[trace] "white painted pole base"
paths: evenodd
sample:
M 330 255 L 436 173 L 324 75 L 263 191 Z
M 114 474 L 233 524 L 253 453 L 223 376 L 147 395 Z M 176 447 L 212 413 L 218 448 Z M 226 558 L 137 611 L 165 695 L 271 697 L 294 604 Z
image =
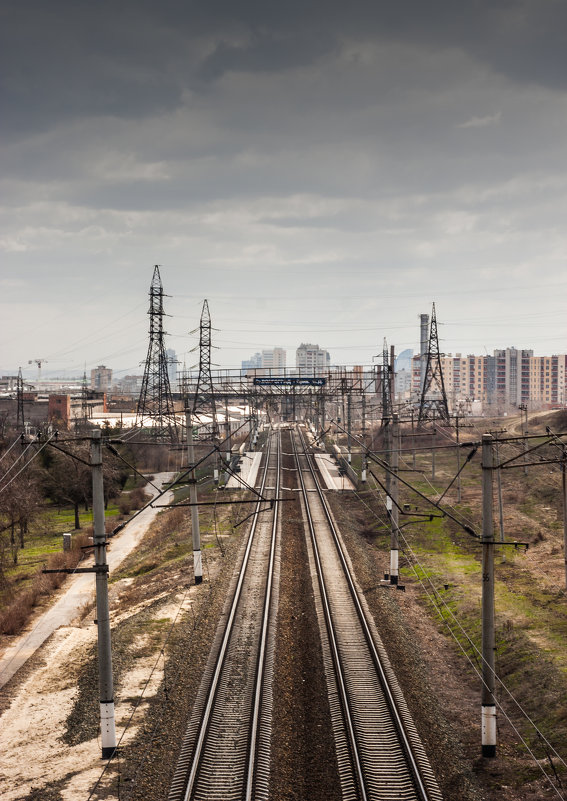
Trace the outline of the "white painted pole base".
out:
M 218 485 L 219 481 L 219 470 L 215 468 L 214 471 L 214 484 L 217 485 Z
M 114 706 L 114 701 L 100 704 L 101 731 L 102 759 L 108 759 L 112 757 L 116 749 L 115 713 Z
M 399 551 L 396 549 L 390 549 L 390 582 L 397 585 L 399 576 Z
M 194 567 L 195 585 L 202 583 L 202 554 L 201 550 L 193 551 Z
M 482 757 L 492 758 L 496 757 L 497 728 L 496 723 L 496 709 L 495 705 L 482 705 L 481 709 Z
M 364 484 L 367 480 L 367 473 L 366 469 L 363 469 L 361 473 L 361 480 Z

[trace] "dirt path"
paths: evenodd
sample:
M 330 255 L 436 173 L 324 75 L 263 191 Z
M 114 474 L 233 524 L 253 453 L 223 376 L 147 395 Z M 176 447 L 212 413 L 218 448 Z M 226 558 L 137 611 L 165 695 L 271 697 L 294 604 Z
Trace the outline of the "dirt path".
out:
M 119 757 L 110 763 L 101 760 L 96 679 L 96 630 L 90 613 L 84 618 L 76 614 L 70 623 L 58 626 L 0 693 L 0 797 L 5 801 L 71 801 L 104 798 L 117 800 L 121 797 L 120 780 L 131 781 L 123 771 L 124 761 Z M 210 644 L 206 638 L 215 632 L 208 617 L 212 598 L 217 598 L 220 613 L 224 597 L 224 584 L 216 581 L 221 566 L 229 577 L 232 573 L 232 559 L 222 559 L 223 553 L 218 547 L 206 550 L 204 583 L 196 586 L 189 578 L 187 569 L 192 559 L 174 561 L 167 570 L 156 569 L 136 578 L 126 576 L 117 579 L 116 568 L 129 551 L 133 557 L 138 547 L 143 551 L 143 541 L 159 529 L 159 519 L 150 527 L 157 510 L 150 510 L 137 527 L 132 524 L 113 541 L 113 560 L 109 560 L 115 579 L 110 586 L 109 595 L 113 637 L 113 664 L 117 737 L 122 754 L 136 742 L 150 709 L 160 716 L 159 692 L 165 679 L 165 646 L 175 621 L 184 632 L 179 649 L 182 666 L 189 664 L 189 674 L 179 686 L 179 693 L 185 696 L 188 680 L 197 681 L 203 666 L 194 668 L 195 660 L 208 653 Z M 168 677 L 166 686 L 173 692 L 178 668 L 167 650 Z M 147 742 L 141 738 L 142 752 L 136 756 L 135 770 L 143 760 Z M 181 728 L 186 726 L 187 708 L 181 708 Z M 187 631 L 191 639 L 189 660 L 186 645 Z M 169 474 L 156 476 L 158 487 Z M 171 726 L 172 711 L 168 710 L 168 731 Z M 177 628 L 170 642 L 180 636 Z M 207 647 L 197 645 L 204 637 Z M 95 579 L 87 575 L 93 587 Z
M 30 630 L 19 636 L 6 648 L 0 659 L 0 687 L 4 686 L 45 641 L 52 634 L 60 627 L 68 625 L 94 597 L 94 579 L 92 574 L 78 574 L 68 578 L 53 604 L 40 617 L 35 619 Z M 143 536 L 160 509 L 148 507 L 131 522 L 113 539 L 108 551 L 108 560 L 110 571 L 115 570 L 123 560 L 134 548 Z M 172 478 L 173 473 L 159 473 L 154 480 L 155 487 L 151 485 L 146 485 L 146 492 L 156 498 L 160 486 Z M 164 497 L 163 503 L 168 502 L 169 492 Z

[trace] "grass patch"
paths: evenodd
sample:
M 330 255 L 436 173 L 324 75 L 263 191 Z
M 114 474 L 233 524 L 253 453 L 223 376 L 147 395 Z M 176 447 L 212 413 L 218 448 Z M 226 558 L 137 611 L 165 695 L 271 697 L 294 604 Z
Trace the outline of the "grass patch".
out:
M 62 573 L 43 574 L 40 568 L 36 568 L 35 572 L 31 573 L 25 582 L 22 580 L 19 585 L 11 584 L 12 596 L 7 598 L 0 612 L 0 634 L 17 635 L 24 627 L 33 609 L 37 606 L 41 599 L 48 595 L 62 584 L 66 574 Z M 79 534 L 73 540 L 71 550 L 65 552 L 61 551 L 51 553 L 47 559 L 47 568 L 52 569 L 71 569 L 77 566 L 85 554 L 83 547 L 88 544 L 88 538 L 83 534 Z
M 497 673 L 547 738 L 558 748 L 567 739 L 567 604 L 563 590 L 562 557 L 562 512 L 560 473 L 535 467 L 525 477 L 522 470 L 502 472 L 505 539 L 531 542 L 535 552 L 543 555 L 539 566 L 524 557 L 523 553 L 510 547 L 496 549 L 496 655 Z M 481 544 L 448 518 L 410 525 L 402 530 L 401 546 L 406 552 L 400 563 L 402 581 L 423 582 L 430 595 L 423 594 L 423 603 L 447 637 L 449 627 L 463 650 L 478 667 L 481 642 Z M 479 533 L 482 529 L 481 512 L 482 497 L 480 464 L 478 454 L 462 474 L 460 504 L 456 504 L 456 486 L 450 489 L 443 503 L 451 507 Z M 416 466 L 424 473 L 403 473 L 402 477 L 429 498 L 442 493 L 456 471 L 456 459 L 447 452 L 436 451 L 436 480 L 431 479 L 431 454 L 416 453 Z M 379 523 L 354 496 L 350 503 L 342 498 L 339 517 L 388 557 L 389 537 L 370 533 Z M 496 693 L 538 758 L 545 760 L 546 756 L 536 732 L 517 711 L 503 689 Z M 413 511 L 430 512 L 431 507 L 407 488 L 400 486 L 400 503 L 409 503 Z M 524 775 L 513 778 L 514 784 L 539 779 L 538 768 L 526 761 Z M 364 492 L 364 500 L 384 518 L 383 498 Z M 495 539 L 499 539 L 497 482 L 494 478 L 494 509 Z M 549 559 L 553 561 L 562 586 L 555 586 L 549 574 Z M 405 467 L 412 466 L 412 455 L 405 452 L 399 462 Z M 383 472 L 376 465 L 373 470 L 383 479 Z M 456 654 L 463 655 L 451 636 Z M 500 458 L 509 458 L 513 454 L 504 452 Z M 479 681 L 471 671 L 471 681 Z M 420 560 L 416 565 L 412 553 Z

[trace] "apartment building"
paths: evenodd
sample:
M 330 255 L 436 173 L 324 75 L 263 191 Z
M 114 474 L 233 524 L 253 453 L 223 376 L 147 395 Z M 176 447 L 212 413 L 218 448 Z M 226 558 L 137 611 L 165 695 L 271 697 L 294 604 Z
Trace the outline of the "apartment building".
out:
M 459 353 L 454 355 L 450 354 L 439 357 L 443 374 L 443 380 L 449 405 L 454 406 L 461 400 L 467 399 L 472 400 L 486 400 L 487 386 L 486 357 L 471 355 L 463 356 Z M 412 391 L 415 397 L 419 397 L 421 393 L 421 358 L 419 354 L 412 359 Z M 432 387 L 433 391 L 441 392 L 441 386 Z
M 318 344 L 316 345 L 309 343 L 301 343 L 296 352 L 296 367 L 303 373 L 309 375 L 314 375 L 321 374 L 330 368 L 330 354 L 324 349 L 320 348 Z
M 536 407 L 546 407 L 566 404 L 566 395 L 565 383 L 567 356 L 563 355 L 532 357 L 529 366 L 529 405 Z
M 252 369 L 257 369 L 262 367 L 262 352 L 257 352 L 252 356 L 248 359 L 241 362 L 241 367 L 243 370 Z
M 261 367 L 273 370 L 283 370 L 286 366 L 286 352 L 283 348 L 277 347 L 275 348 L 261 351 Z
M 464 401 L 480 401 L 486 409 L 495 414 L 501 414 L 524 405 L 530 408 L 543 408 L 565 404 L 567 400 L 566 378 L 567 374 L 567 356 L 561 355 L 535 357 L 532 350 L 519 350 L 515 348 L 496 349 L 492 356 L 450 354 L 440 357 L 449 408 L 455 408 L 458 403 Z M 421 359 L 419 354 L 412 359 L 412 394 L 415 399 L 420 396 L 421 378 Z
M 103 365 L 100 365 L 90 371 L 90 388 L 96 391 L 105 392 L 109 391 L 112 383 L 112 370 Z
M 533 357 L 533 350 L 518 350 L 514 348 L 496 349 L 492 358 L 488 363 L 488 370 L 490 374 L 488 385 L 487 402 L 498 407 L 515 407 L 530 402 L 530 364 Z
M 271 349 L 266 349 L 256 353 L 247 360 L 242 360 L 241 365 L 242 369 L 268 369 L 272 371 L 284 371 L 286 366 L 286 353 L 285 349 L 278 347 Z

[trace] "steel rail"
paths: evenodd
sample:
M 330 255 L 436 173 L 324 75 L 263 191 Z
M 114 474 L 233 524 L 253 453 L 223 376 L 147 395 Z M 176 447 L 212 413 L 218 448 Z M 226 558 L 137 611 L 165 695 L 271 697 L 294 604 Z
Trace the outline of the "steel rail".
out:
M 354 723 L 349 702 L 344 673 L 340 657 L 338 645 L 332 620 L 332 616 L 321 563 L 320 555 L 315 533 L 315 528 L 311 513 L 310 504 L 294 437 L 292 432 L 291 438 L 294 455 L 296 460 L 298 476 L 311 538 L 320 586 L 324 613 L 336 676 L 341 704 L 345 721 L 351 754 L 354 764 L 356 778 L 363 801 L 367 801 L 367 797 L 363 771 L 356 739 Z
M 314 467 L 312 457 L 308 452 L 302 432 L 299 429 L 299 437 L 306 462 L 314 483 L 321 506 L 324 512 L 359 621 L 391 715 L 414 787 L 420 801 L 428 801 L 430 795 L 424 783 L 399 710 L 358 595 L 340 540 L 337 530 Z M 340 656 L 333 627 L 331 612 L 316 539 L 311 512 L 309 508 L 311 502 L 305 484 L 293 436 L 292 438 L 303 495 L 320 578 L 321 592 L 325 595 L 324 606 L 329 638 L 333 644 L 334 661 L 340 662 Z M 358 754 L 358 745 L 356 737 L 356 728 L 349 710 L 347 724 L 351 748 L 354 755 L 357 778 L 360 784 L 361 798 L 368 798 L 361 758 Z M 343 701 L 344 710 L 349 709 L 349 700 L 345 693 Z M 340 687 L 346 686 L 342 666 L 341 668 Z
M 255 511 L 231 604 L 220 646 L 215 662 L 213 674 L 207 690 L 206 701 L 198 726 L 198 735 L 191 752 L 191 766 L 188 776 L 184 782 L 183 801 L 188 801 L 196 791 L 201 767 L 206 748 L 206 741 L 209 731 L 223 671 L 226 663 L 230 642 L 234 629 L 251 554 L 255 540 L 257 526 L 261 511 L 265 511 L 262 506 L 263 500 L 259 498 Z M 262 616 L 262 631 L 260 636 L 256 660 L 257 665 L 251 719 L 244 770 L 246 799 L 251 799 L 254 793 L 255 769 L 258 747 L 259 718 L 262 708 L 262 697 L 266 656 L 266 645 L 272 593 L 278 509 L 277 502 L 274 506 L 269 559 L 269 569 L 264 596 L 264 606 Z M 264 495 L 268 474 L 275 468 L 271 465 L 272 447 L 272 436 L 269 436 L 260 493 Z M 282 435 L 278 435 L 276 454 L 276 498 L 279 487 L 281 452 L 280 441 Z M 174 775 L 170 796 L 178 797 L 173 789 L 177 779 Z
M 256 684 L 251 721 L 248 765 L 245 798 L 249 801 L 253 798 L 257 751 L 258 747 L 258 731 L 264 685 L 266 650 L 272 597 L 273 579 L 276 550 L 277 529 L 279 513 L 279 505 L 277 502 L 274 506 L 272 525 L 270 550 L 262 624 L 258 658 L 258 668 L 256 674 Z M 279 498 L 280 492 L 281 470 L 281 431 L 278 435 L 277 448 L 277 456 L 275 490 L 275 497 Z

